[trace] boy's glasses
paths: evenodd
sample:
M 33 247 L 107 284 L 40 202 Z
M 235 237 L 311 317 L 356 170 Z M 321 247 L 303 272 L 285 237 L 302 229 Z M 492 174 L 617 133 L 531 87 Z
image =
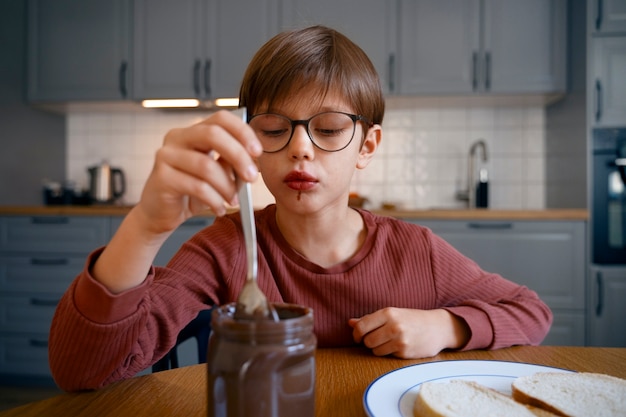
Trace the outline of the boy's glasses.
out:
M 307 120 L 292 120 L 282 115 L 270 113 L 265 113 L 252 116 L 249 123 L 257 135 L 262 145 L 264 152 L 269 153 L 277 152 L 285 148 L 289 143 L 298 124 L 304 126 L 312 143 L 319 149 L 329 152 L 335 152 L 345 149 L 352 141 L 355 131 L 357 121 L 361 121 L 368 125 L 372 125 L 365 117 L 341 112 L 325 112 L 314 115 Z

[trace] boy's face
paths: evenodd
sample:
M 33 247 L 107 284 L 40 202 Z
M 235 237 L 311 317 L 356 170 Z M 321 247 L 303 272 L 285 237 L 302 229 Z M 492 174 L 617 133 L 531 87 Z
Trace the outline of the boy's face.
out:
M 346 206 L 352 177 L 356 169 L 366 168 L 373 155 L 382 135 L 381 127 L 377 125 L 372 126 L 365 135 L 366 124 L 357 121 L 353 139 L 344 149 L 334 152 L 327 152 L 315 146 L 310 139 L 304 126 L 297 125 L 289 142 L 284 148 L 274 153 L 263 153 L 258 160 L 259 169 L 268 188 L 274 196 L 279 207 L 302 214 L 311 213 L 337 206 Z M 321 112 L 336 111 L 354 114 L 354 110 L 347 102 L 337 95 L 328 94 L 321 103 L 314 90 L 305 90 L 298 91 L 298 96 L 274 107 L 271 112 L 287 117 L 292 120 L 306 120 Z M 266 113 L 266 108 L 259 108 L 254 114 Z

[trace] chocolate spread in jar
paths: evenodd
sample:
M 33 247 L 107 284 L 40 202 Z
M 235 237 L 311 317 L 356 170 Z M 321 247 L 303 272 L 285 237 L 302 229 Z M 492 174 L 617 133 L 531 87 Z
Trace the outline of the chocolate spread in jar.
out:
M 208 417 L 313 417 L 315 394 L 315 355 L 316 339 L 313 330 L 313 313 L 311 308 L 290 304 L 274 304 L 280 320 L 234 320 L 235 303 L 215 308 L 212 317 L 212 334 L 209 344 L 207 359 L 208 379 Z

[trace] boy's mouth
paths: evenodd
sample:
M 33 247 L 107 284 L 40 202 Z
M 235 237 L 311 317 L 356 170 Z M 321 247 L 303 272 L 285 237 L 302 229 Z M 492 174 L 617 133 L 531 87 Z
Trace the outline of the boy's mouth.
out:
M 306 191 L 312 189 L 319 182 L 316 178 L 309 174 L 303 171 L 293 171 L 286 175 L 284 179 L 284 183 L 290 188 L 294 190 L 301 191 Z

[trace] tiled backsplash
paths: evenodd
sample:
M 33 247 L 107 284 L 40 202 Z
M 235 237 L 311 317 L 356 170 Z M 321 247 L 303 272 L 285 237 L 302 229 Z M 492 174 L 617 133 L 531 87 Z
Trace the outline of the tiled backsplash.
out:
M 489 107 L 437 105 L 429 107 L 419 106 L 391 106 L 387 109 L 383 126 L 383 139 L 377 155 L 367 169 L 357 172 L 353 180 L 353 190 L 369 199 L 369 208 L 378 208 L 383 201 L 407 208 L 441 208 L 464 207 L 465 203 L 455 200 L 455 192 L 467 186 L 467 168 L 469 148 L 474 141 L 482 138 L 487 143 L 489 180 L 490 207 L 504 209 L 545 209 L 545 112 L 542 106 L 534 105 Z M 205 113 L 177 111 L 74 111 L 67 116 L 67 177 L 82 186 L 87 186 L 87 167 L 100 163 L 104 158 L 113 166 L 124 170 L 127 180 L 127 191 L 124 198 L 124 204 L 136 203 L 153 164 L 154 155 L 167 131 L 172 128 L 186 126 L 207 117 Z M 256 201 L 265 203 L 272 201 L 262 185 L 255 186 Z

